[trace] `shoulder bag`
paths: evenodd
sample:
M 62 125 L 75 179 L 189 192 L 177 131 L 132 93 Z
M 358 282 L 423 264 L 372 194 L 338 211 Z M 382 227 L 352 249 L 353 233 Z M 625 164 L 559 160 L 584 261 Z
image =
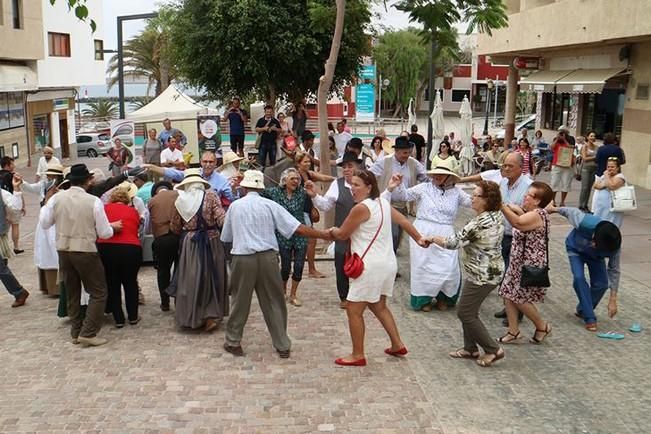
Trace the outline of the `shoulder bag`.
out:
M 546 263 L 543 267 L 538 267 L 536 266 L 523 264 L 521 270 L 520 287 L 541 287 L 546 288 L 551 287 L 548 273 L 549 271 L 549 251 L 548 247 L 549 241 L 547 219 L 544 218 L 545 232 Z M 526 247 L 525 243 L 526 239 L 526 235 L 523 239 L 523 252 Z
M 373 238 L 361 257 L 356 253 L 351 253 L 351 243 L 349 240 L 349 249 L 345 256 L 345 260 L 343 270 L 346 276 L 354 279 L 360 276 L 364 270 L 364 264 L 363 259 L 377 238 L 383 225 L 383 207 L 381 199 L 378 199 L 381 213 L 381 222 Z
M 637 208 L 636 195 L 634 186 L 630 185 L 625 181 L 625 185 L 615 190 L 610 190 L 610 197 L 611 201 L 610 210 L 612 212 L 620 212 L 636 210 Z

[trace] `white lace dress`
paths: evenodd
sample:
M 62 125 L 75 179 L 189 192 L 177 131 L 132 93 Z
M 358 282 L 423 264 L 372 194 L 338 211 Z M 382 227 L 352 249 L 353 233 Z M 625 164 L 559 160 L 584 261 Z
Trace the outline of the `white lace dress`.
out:
M 458 251 L 445 249 L 433 244 L 427 249 L 420 247 L 414 240 L 410 238 L 410 275 L 411 295 L 417 297 L 436 297 L 440 292 L 449 297 L 454 297 L 459 292 L 461 274 L 459 265 Z M 423 236 L 436 235 L 446 237 L 454 235 L 454 223 L 459 207 L 470 207 L 472 197 L 457 187 L 452 187 L 442 190 L 431 182 L 426 182 L 406 190 L 406 200 L 417 202 L 417 214 L 414 225 Z
M 347 298 L 348 301 L 374 303 L 379 301 L 381 295 L 392 296 L 395 277 L 397 270 L 397 263 L 393 248 L 391 225 L 391 207 L 389 201 L 378 199 L 367 199 L 362 202 L 369 210 L 371 215 L 369 219 L 361 224 L 351 236 L 351 251 L 361 256 L 369 245 L 379 227 L 381 220 L 380 202 L 384 215 L 381 231 L 364 258 L 364 271 L 357 279 L 350 279 L 350 286 Z

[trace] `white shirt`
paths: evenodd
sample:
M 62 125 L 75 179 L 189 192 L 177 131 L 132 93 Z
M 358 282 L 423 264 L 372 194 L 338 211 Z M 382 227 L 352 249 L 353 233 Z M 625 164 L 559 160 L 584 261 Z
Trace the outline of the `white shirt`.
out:
M 17 213 L 22 211 L 22 193 L 15 191 L 13 194 L 1 188 L 0 191 L 2 196 L 2 200 L 7 209 L 8 213 Z
M 344 154 L 347 143 L 353 138 L 353 135 L 345 131 L 341 133 L 335 133 L 334 136 L 335 144 L 338 154 L 340 157 Z
M 324 212 L 328 211 L 334 207 L 336 203 L 339 196 L 338 185 L 338 181 L 333 181 L 324 196 L 318 194 L 312 199 L 313 205 L 320 210 Z M 344 186 L 350 190 L 351 186 L 348 182 L 344 180 Z
M 407 188 L 409 188 L 411 183 L 409 166 L 407 162 L 401 163 L 395 158 L 394 153 L 377 159 L 373 165 L 369 170 L 379 178 L 384 174 L 385 158 L 391 158 L 392 162 L 392 174 L 398 173 L 402 175 L 402 184 Z M 429 180 L 429 177 L 427 176 L 425 166 L 410 156 L 409 159 L 413 159 L 416 163 L 416 168 L 417 182 L 424 182 Z
M 106 239 L 111 238 L 114 234 L 113 229 L 110 225 L 104 209 L 104 206 L 99 198 L 95 197 L 94 199 L 93 210 L 94 215 L 96 232 L 98 237 L 102 239 Z M 56 193 L 41 210 L 39 221 L 43 229 L 48 229 L 55 224 L 54 213 L 54 206 L 60 195 Z M 85 191 L 80 187 L 76 186 L 72 186 L 71 189 L 75 188 Z M 4 192 L 3 194 L 3 201 L 4 199 Z
M 175 162 L 179 162 L 184 161 L 183 157 L 183 153 L 178 149 L 170 150 L 169 147 L 161 151 L 160 158 L 161 164 L 167 163 L 169 161 Z
M 36 175 L 40 177 L 43 181 L 46 177 L 45 173 L 47 170 L 48 160 L 47 162 L 44 156 L 42 156 L 39 160 L 37 168 Z M 61 164 L 59 159 L 53 156 L 52 156 L 49 162 L 50 163 L 57 164 Z
M 301 223 L 296 219 L 282 206 L 268 199 L 260 197 L 257 192 L 249 191 L 245 197 L 234 202 L 230 205 L 226 215 L 220 239 L 224 242 L 233 242 L 233 247 L 231 251 L 231 255 L 249 255 L 271 250 L 278 251 L 278 244 L 275 231 L 279 232 L 282 236 L 289 239 L 299 227 Z

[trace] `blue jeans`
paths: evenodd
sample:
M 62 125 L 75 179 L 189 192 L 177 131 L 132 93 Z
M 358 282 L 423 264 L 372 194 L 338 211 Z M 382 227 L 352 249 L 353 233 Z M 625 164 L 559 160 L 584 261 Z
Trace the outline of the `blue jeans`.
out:
M 11 271 L 8 267 L 8 259 L 0 259 L 0 279 L 9 293 L 16 298 L 18 297 L 23 290 L 23 288 L 17 280 Z
M 272 166 L 276 164 L 276 154 L 277 148 L 275 142 L 272 144 L 261 144 L 259 149 L 258 158 L 258 164 L 263 168 L 267 166 Z M 267 156 L 269 157 L 269 165 L 266 164 Z
M 283 281 L 289 280 L 292 260 L 293 257 L 294 264 L 292 276 L 292 281 L 301 282 L 307 248 L 302 248 L 298 249 L 294 248 L 288 249 L 279 246 L 279 251 L 281 263 L 281 276 Z
M 596 323 L 596 316 L 594 310 L 598 305 L 608 287 L 608 275 L 604 259 L 587 258 L 575 252 L 568 252 L 569 261 L 573 278 L 573 286 L 579 302 L 577 306 L 577 312 L 583 317 L 585 324 Z M 587 265 L 590 277 L 590 283 L 589 286 L 585 274 L 585 266 Z

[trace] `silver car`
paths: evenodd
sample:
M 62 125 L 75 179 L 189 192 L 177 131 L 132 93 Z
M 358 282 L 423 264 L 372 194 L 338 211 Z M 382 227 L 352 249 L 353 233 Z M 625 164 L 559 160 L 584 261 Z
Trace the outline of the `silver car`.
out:
M 103 133 L 82 133 L 76 136 L 77 154 L 79 156 L 96 157 L 99 155 L 105 155 L 111 148 L 112 144 L 110 135 Z

